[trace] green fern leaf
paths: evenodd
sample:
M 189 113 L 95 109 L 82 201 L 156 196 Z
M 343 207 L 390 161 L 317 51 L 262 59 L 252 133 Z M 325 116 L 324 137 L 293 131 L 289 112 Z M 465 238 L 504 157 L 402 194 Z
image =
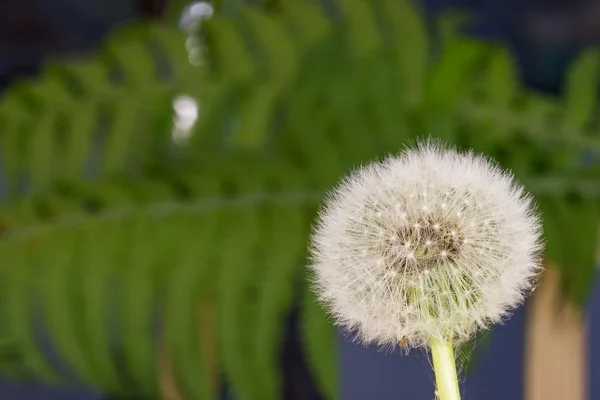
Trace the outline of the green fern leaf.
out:
M 404 86 L 404 96 L 398 92 L 398 96 L 404 97 L 409 108 L 416 107 L 420 105 L 424 97 L 424 90 L 426 86 L 427 73 L 429 69 L 429 43 L 424 22 L 417 10 L 409 1 L 385 0 L 381 8 L 393 44 L 398 49 L 397 54 L 399 67 L 400 79 Z
M 210 286 L 215 284 L 209 270 L 218 268 L 213 254 L 216 250 L 205 253 L 204 257 L 198 258 L 197 245 L 205 246 L 218 239 L 215 234 L 219 232 L 218 225 L 221 221 L 219 212 L 196 218 L 191 218 L 185 212 L 168 222 L 172 225 L 172 234 L 175 239 L 172 243 L 175 247 L 173 257 L 174 265 L 164 266 L 171 270 L 167 272 L 166 303 L 166 347 L 172 351 L 172 360 L 175 378 L 185 397 L 209 399 L 216 398 L 216 394 L 209 390 L 209 373 L 207 367 L 209 361 L 198 341 L 198 333 L 194 325 L 189 322 L 198 320 L 198 308 L 202 301 L 206 300 L 206 292 Z
M 307 218 L 296 206 L 284 205 L 273 205 L 270 209 L 271 230 L 268 242 L 270 250 L 267 256 L 267 263 L 260 289 L 256 319 L 255 354 L 256 359 L 257 377 L 261 387 L 261 398 L 275 400 L 281 398 L 282 390 L 279 373 L 279 364 L 283 330 L 294 299 L 294 285 L 305 250 L 306 224 Z
M 597 96 L 599 80 L 600 64 L 600 53 L 596 51 L 591 51 L 585 53 L 579 57 L 569 70 L 565 88 L 564 103 L 564 134 L 569 135 L 573 134 L 573 127 L 585 128 L 585 124 L 590 122 L 593 116 L 594 111 L 597 107 Z
M 563 283 L 569 298 L 575 301 L 576 305 L 580 307 L 584 306 L 591 288 L 595 271 L 594 267 L 596 258 L 597 236 L 600 216 L 596 201 L 576 200 L 576 207 L 565 200 L 555 202 L 555 218 L 564 231 L 560 239 L 561 243 L 551 243 L 562 249 L 561 253 L 562 257 L 558 261 L 560 267 L 563 271 Z M 566 230 L 569 234 L 565 235 Z
M 45 320 L 53 345 L 60 354 L 62 358 L 77 375 L 80 380 L 92 386 L 103 383 L 97 380 L 96 372 L 93 367 L 94 363 L 86 346 L 87 342 L 82 334 L 81 325 L 81 319 L 82 313 L 76 289 L 74 287 L 77 282 L 78 270 L 86 260 L 81 253 L 81 232 L 75 229 L 59 233 L 52 244 L 55 257 L 47 267 L 44 274 L 44 282 L 41 286 L 45 316 L 50 317 Z
M 23 354 L 23 362 L 26 369 L 32 374 L 54 383 L 64 382 L 64 377 L 59 376 L 44 355 L 44 352 L 36 338 L 32 315 L 39 317 L 39 312 L 34 313 L 34 303 L 31 293 L 37 293 L 39 286 L 39 275 L 34 272 L 34 268 L 38 270 L 44 264 L 44 253 L 49 253 L 52 248 L 46 246 L 53 244 L 35 235 L 32 235 L 19 243 L 6 248 L 6 261 L 10 263 L 10 267 L 6 269 L 7 307 L 7 322 L 11 327 L 15 342 Z M 31 219 L 31 207 L 23 206 L 19 223 Z
M 381 35 L 368 2 L 357 0 L 339 0 L 338 4 L 345 26 L 345 37 L 346 45 L 352 54 L 359 59 L 373 57 L 380 48 L 381 40 Z
M 306 290 L 303 297 L 302 308 L 302 324 L 305 354 L 307 358 L 310 368 L 313 373 L 318 385 L 321 389 L 323 395 L 330 400 L 339 399 L 339 372 L 337 352 L 334 350 L 337 348 L 336 341 L 337 338 L 335 329 L 308 286 L 306 286 Z
M 122 276 L 124 288 L 121 303 L 121 327 L 123 342 L 123 351 L 127 361 L 127 369 L 139 393 L 151 397 L 156 396 L 157 389 L 156 374 L 156 341 L 154 335 L 150 333 L 154 330 L 153 317 L 158 305 L 156 299 L 156 268 L 154 264 L 161 253 L 157 250 L 161 248 L 161 244 L 160 229 L 156 229 L 156 221 L 143 215 L 133 215 L 128 222 L 126 245 L 130 250 L 119 263 L 123 267 L 118 276 Z M 147 251 L 149 247 L 155 250 L 151 252 Z

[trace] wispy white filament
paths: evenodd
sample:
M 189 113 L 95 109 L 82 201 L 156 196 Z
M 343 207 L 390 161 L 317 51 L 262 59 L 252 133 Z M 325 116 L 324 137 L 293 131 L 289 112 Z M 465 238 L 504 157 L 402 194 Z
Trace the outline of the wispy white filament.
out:
M 311 263 L 316 291 L 338 324 L 357 334 L 362 341 L 388 345 L 427 346 L 431 337 L 448 339 L 457 344 L 466 341 L 478 330 L 498 322 L 523 301 L 525 295 L 531 291 L 540 270 L 541 224 L 530 197 L 511 175 L 481 156 L 471 153 L 462 153 L 433 142 L 426 142 L 399 155 L 361 168 L 342 181 L 329 195 L 316 223 L 311 242 Z

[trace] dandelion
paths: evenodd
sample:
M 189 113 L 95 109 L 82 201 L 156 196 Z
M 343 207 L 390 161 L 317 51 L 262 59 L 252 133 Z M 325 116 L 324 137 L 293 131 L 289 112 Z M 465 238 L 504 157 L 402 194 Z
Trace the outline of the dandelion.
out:
M 398 155 L 361 168 L 342 181 L 328 196 L 311 237 L 311 265 L 314 287 L 320 299 L 339 325 L 356 334 L 364 342 L 395 346 L 431 348 L 441 399 L 459 399 L 454 361 L 453 347 L 467 341 L 477 332 L 503 320 L 532 290 L 540 270 L 541 224 L 531 198 L 513 176 L 482 156 L 450 149 L 437 142 L 427 141 Z

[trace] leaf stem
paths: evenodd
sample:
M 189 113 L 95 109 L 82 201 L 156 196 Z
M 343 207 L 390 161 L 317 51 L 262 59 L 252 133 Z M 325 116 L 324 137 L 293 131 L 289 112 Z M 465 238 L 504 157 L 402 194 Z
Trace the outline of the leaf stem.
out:
M 434 371 L 435 372 L 438 400 L 460 400 L 460 394 L 456 369 L 455 358 L 452 345 L 449 341 L 437 339 L 432 337 L 430 340 Z

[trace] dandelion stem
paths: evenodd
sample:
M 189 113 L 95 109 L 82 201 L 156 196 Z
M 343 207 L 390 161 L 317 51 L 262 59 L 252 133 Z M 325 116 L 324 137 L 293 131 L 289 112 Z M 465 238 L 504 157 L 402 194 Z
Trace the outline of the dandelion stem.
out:
M 437 391 L 439 400 L 460 400 L 460 394 L 456 369 L 455 358 L 452 345 L 449 341 L 432 338 L 430 339 L 434 371 L 435 371 Z

